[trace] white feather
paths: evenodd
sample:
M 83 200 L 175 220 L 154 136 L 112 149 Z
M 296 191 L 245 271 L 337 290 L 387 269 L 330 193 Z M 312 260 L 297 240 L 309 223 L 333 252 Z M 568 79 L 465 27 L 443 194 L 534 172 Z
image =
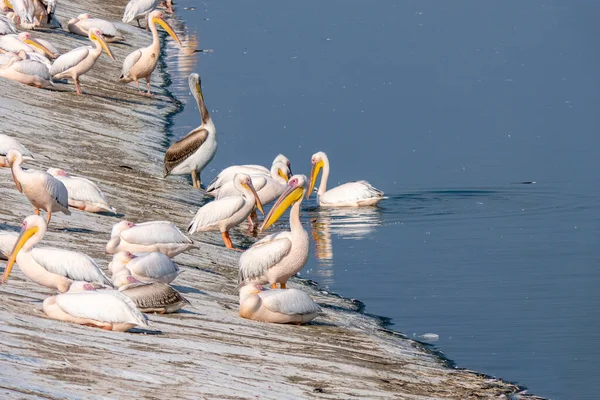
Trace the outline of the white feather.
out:
M 32 153 L 23 146 L 15 139 L 9 136 L 4 134 L 0 134 L 0 156 L 6 156 L 9 150 L 13 149 L 19 151 L 23 155 L 24 159 L 28 158 L 33 159 Z
M 136 254 L 136 257 L 131 260 L 126 264 L 126 268 L 138 279 L 144 282 L 160 282 L 168 284 L 169 283 L 182 272 L 179 268 L 169 257 L 162 253 L 158 252 L 154 252 L 152 253 L 146 253 Z
M 19 235 L 15 232 L 2 231 L 0 234 L 0 255 L 7 259 L 10 255 L 10 254 Z
M 172 243 L 191 244 L 194 242 L 183 234 L 173 223 L 166 221 L 153 221 L 137 224 L 133 227 L 125 230 L 121 232 L 120 237 L 127 242 L 143 245 L 150 245 L 160 243 Z
M 65 176 L 58 176 L 51 173 L 53 176 L 64 184 L 68 191 L 68 198 L 75 201 L 82 202 L 102 208 L 108 211 L 115 212 L 114 208 L 110 207 L 102 191 L 98 188 L 96 184 L 89 180 L 81 177 Z
M 98 266 L 93 259 L 83 253 L 55 248 L 49 247 L 34 247 L 31 251 L 31 255 L 34 261 L 50 272 L 58 275 L 63 276 L 75 281 L 82 281 L 99 283 L 103 285 L 112 286 L 111 282 Z
M 127 77 L 132 67 L 138 62 L 142 55 L 142 51 L 140 50 L 136 50 L 127 56 L 123 62 L 122 73 L 121 77 Z
M 359 181 L 346 183 L 328 190 L 323 194 L 319 196 L 319 202 L 321 205 L 326 204 L 332 204 L 355 202 L 376 198 L 383 198 L 383 192 L 375 188 L 366 181 Z
M 274 312 L 276 312 L 289 315 L 294 314 L 304 315 L 322 312 L 320 306 L 307 294 L 303 291 L 296 289 L 280 289 L 278 290 L 265 290 L 258 293 L 261 298 L 263 306 Z
M 65 72 L 78 64 L 87 57 L 92 49 L 92 47 L 88 46 L 84 46 L 82 47 L 76 48 L 58 57 L 54 62 L 50 70 L 50 73 L 53 77 Z
M 212 229 L 222 221 L 230 218 L 240 211 L 245 204 L 245 200 L 241 195 L 237 195 L 213 201 L 201 207 L 197 212 L 190 224 L 188 230 L 189 233 L 199 232 Z
M 83 29 L 87 31 L 94 27 L 98 28 L 104 36 L 115 37 L 119 37 L 120 33 L 114 24 L 108 21 L 100 19 L 94 18 L 83 19 L 78 21 L 77 25 Z
M 158 6 L 159 0 L 130 0 L 125 9 L 122 21 L 126 23 L 130 22 L 137 18 L 138 19 L 144 17 Z
M 16 28 L 14 24 L 9 18 L 4 15 L 0 15 L 0 35 L 14 34 L 18 34 Z
M 64 184 L 49 174 L 45 172 L 41 171 L 36 171 L 44 174 L 43 179 L 43 183 L 46 190 L 58 203 L 66 209 L 68 209 L 68 192 Z
M 288 255 L 292 247 L 291 232 L 287 231 L 267 236 L 257 242 L 242 254 L 239 260 L 239 267 L 238 282 L 242 283 L 259 280 L 266 284 L 265 276 L 268 270 L 278 264 L 284 257 Z

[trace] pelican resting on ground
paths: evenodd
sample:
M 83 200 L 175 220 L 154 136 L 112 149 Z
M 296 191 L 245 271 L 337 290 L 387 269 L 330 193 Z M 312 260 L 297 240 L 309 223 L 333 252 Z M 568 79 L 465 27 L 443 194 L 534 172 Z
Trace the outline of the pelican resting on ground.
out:
M 24 194 L 33 205 L 35 214 L 39 215 L 41 209 L 47 212 L 47 224 L 49 224 L 53 212 L 61 212 L 67 215 L 71 214 L 68 208 L 68 192 L 64 184 L 46 172 L 32 169 L 26 171 L 21 168 L 23 157 L 19 151 L 15 150 L 10 150 L 6 158 L 11 168 L 13 179 L 19 191 Z
M 129 221 L 121 221 L 113 226 L 110 239 L 106 247 L 107 253 L 112 254 L 121 251 L 128 251 L 132 253 L 143 252 L 160 252 L 165 254 L 171 258 L 187 250 L 197 247 L 194 242 L 182 233 L 173 223 L 165 221 L 154 221 L 137 224 Z
M 167 284 L 159 282 L 155 282 L 149 283 L 141 282 L 131 275 L 129 269 L 123 268 L 113 278 L 113 282 L 120 292 L 124 294 L 128 297 L 135 303 L 139 310 L 145 313 L 172 313 L 191 303 L 171 286 Z
M 94 282 L 104 286 L 112 287 L 111 282 L 92 259 L 83 253 L 50 247 L 33 247 L 43 239 L 47 226 L 43 218 L 32 214 L 24 220 L 20 234 L 16 240 L 5 268 L 2 283 L 6 283 L 15 262 L 27 278 L 42 286 L 55 289 L 62 293 L 66 292 L 70 287 L 73 281 L 79 281 Z
M 178 175 L 191 173 L 194 188 L 201 189 L 201 172 L 210 162 L 214 157 L 218 147 L 216 135 L 216 130 L 213 122 L 205 105 L 201 85 L 200 76 L 193 72 L 188 79 L 190 89 L 197 103 L 201 118 L 201 125 L 186 135 L 185 137 L 171 145 L 165 154 L 164 161 L 164 178 L 171 174 Z
M 250 176 L 243 174 L 237 174 L 234 178 L 234 184 L 240 195 L 227 197 L 207 203 L 199 209 L 189 225 L 188 230 L 190 234 L 197 232 L 220 231 L 224 242 L 227 248 L 234 248 L 229 235 L 229 230 L 243 222 L 253 212 L 256 206 L 264 214 L 263 207 L 253 186 Z
M 260 165 L 235 165 L 223 169 L 213 180 L 206 189 L 207 193 L 213 191 L 221 187 L 225 183 L 232 180 L 236 173 L 244 173 L 250 175 L 270 175 L 270 170 Z M 280 154 L 274 159 L 273 164 L 282 163 L 286 164 L 291 175 L 291 163 L 284 155 Z
M 240 309 L 239 307 L 240 316 L 244 318 L 263 322 L 303 324 L 308 322 L 317 317 L 322 310 L 307 293 L 297 289 L 278 289 L 266 290 L 259 284 L 253 284 L 251 283 L 240 288 Z
M 33 160 L 33 156 L 30 151 L 23 146 L 15 139 L 9 136 L 4 134 L 0 134 L 0 167 L 11 167 L 6 159 L 7 154 L 11 150 L 15 150 L 19 152 L 22 156 L 24 160 Z
M 303 268 L 308 258 L 309 252 L 309 238 L 301 223 L 300 216 L 300 208 L 307 184 L 307 178 L 303 175 L 294 175 L 289 181 L 286 189 L 274 205 L 262 224 L 261 231 L 272 225 L 291 205 L 290 220 L 290 230 L 267 236 L 257 242 L 242 254 L 239 260 L 239 268 L 238 281 L 241 285 L 249 283 L 271 284 L 271 288 L 276 288 L 276 283 L 280 283 L 280 288 L 285 289 L 288 279 Z
M 68 21 L 67 27 L 70 32 L 82 36 L 88 36 L 90 28 L 99 28 L 106 42 L 107 43 L 124 41 L 124 38 L 123 38 L 114 24 L 106 20 L 94 18 L 89 14 L 82 14 Z
M 144 253 L 139 253 L 135 255 L 127 251 L 120 251 L 114 255 L 112 260 L 108 267 L 114 281 L 116 274 L 120 273 L 122 269 L 127 269 L 134 278 L 144 283 L 159 282 L 167 284 L 171 282 L 182 272 L 176 264 L 166 255 L 160 252 Z
M 141 27 L 139 20 L 142 19 L 146 19 L 146 29 L 148 29 L 148 25 L 152 23 L 150 20 L 150 16 L 149 14 L 155 10 L 159 3 L 159 0 L 130 0 L 126 6 L 122 20 L 125 23 L 129 23 L 135 19 L 139 27 Z
M 4 15 L 0 15 L 0 35 L 15 34 L 16 36 L 17 32 L 17 31 L 15 26 L 12 20 Z
M 54 86 L 47 66 L 37 61 L 27 59 L 23 60 L 18 56 L 13 56 L 5 63 L 0 66 L 0 77 L 12 80 L 30 86 L 38 88 L 48 88 Z
M 356 181 L 343 184 L 329 190 L 327 190 L 327 183 L 330 171 L 329 162 L 327 156 L 324 152 L 317 152 L 312 157 L 312 166 L 310 178 L 310 187 L 306 194 L 306 198 L 308 199 L 314 187 L 320 171 L 322 169 L 323 173 L 317 194 L 317 203 L 323 207 L 347 207 L 374 206 L 380 201 L 385 198 L 383 192 L 375 188 L 366 181 Z
M 110 212 L 116 214 L 116 210 L 109 205 L 105 197 L 96 184 L 87 179 L 79 177 L 74 177 L 70 175 L 64 170 L 56 168 L 51 168 L 46 171 L 65 185 L 68 191 L 68 205 L 83 211 L 92 212 Z
M 104 50 L 110 58 L 114 61 L 115 59 L 99 28 L 90 28 L 88 37 L 96 47 L 84 46 L 76 48 L 62 55 L 55 60 L 50 70 L 51 75 L 55 79 L 62 79 L 71 78 L 74 82 L 77 94 L 83 94 L 79 82 L 79 77 L 92 69 L 102 52 Z
M 160 43 L 157 29 L 155 24 L 160 24 L 176 42 L 182 47 L 182 43 L 169 24 L 164 20 L 164 16 L 162 12 L 155 10 L 148 15 L 148 22 L 153 38 L 152 44 L 147 47 L 139 49 L 133 52 L 126 57 L 123 63 L 122 73 L 119 82 L 124 83 L 135 81 L 137 87 L 140 94 L 142 93 L 139 87 L 139 79 L 145 78 L 147 83 L 147 91 L 146 95 L 151 96 L 150 77 L 156 66 L 160 55 Z
M 136 326 L 148 326 L 147 317 L 139 311 L 131 299 L 117 290 L 104 290 L 96 291 L 93 285 L 83 282 L 74 282 L 69 292 L 49 297 L 43 301 L 43 311 L 50 318 L 67 322 L 100 328 L 105 330 L 120 331 L 126 331 Z
M 29 32 L 22 32 L 17 35 L 13 34 L 7 34 L 0 37 L 0 49 L 9 52 L 13 52 L 17 53 L 22 50 L 26 52 L 34 52 L 42 55 L 46 55 L 50 58 L 56 58 L 57 54 L 55 54 L 56 48 L 48 42 L 41 39 L 33 38 Z

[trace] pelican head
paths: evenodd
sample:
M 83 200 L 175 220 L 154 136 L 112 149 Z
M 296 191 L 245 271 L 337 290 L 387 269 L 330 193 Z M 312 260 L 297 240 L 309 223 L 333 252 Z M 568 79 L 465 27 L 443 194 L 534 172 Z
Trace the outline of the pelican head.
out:
M 259 293 L 264 290 L 262 286 L 262 285 L 255 283 L 251 283 L 241 287 L 239 290 L 240 304 L 244 302 L 249 296 L 255 295 Z
M 7 153 L 6 160 L 11 170 L 12 176 L 15 183 L 19 192 L 23 193 L 22 187 L 15 175 L 13 165 L 20 165 L 23 161 L 23 156 L 18 150 L 12 149 Z
M 3 285 L 7 280 L 11 272 L 18 253 L 23 249 L 27 251 L 40 241 L 46 232 L 47 226 L 45 220 L 41 217 L 37 215 L 32 215 L 25 219 L 22 225 L 20 234 L 16 241 L 8 261 L 6 265 L 2 281 Z
M 282 163 L 286 165 L 289 171 L 291 177 L 292 173 L 291 166 L 291 164 L 290 160 L 285 156 L 282 154 L 280 154 L 274 159 L 273 164 L 280 163 Z
M 114 274 L 113 279 L 113 284 L 116 288 L 120 288 L 125 286 L 140 282 L 136 278 L 132 276 L 130 271 L 125 267 Z
M 288 182 L 289 178 L 292 176 L 291 172 L 289 168 L 286 164 L 281 162 L 277 162 L 272 165 L 271 170 L 271 175 L 272 177 L 276 177 L 276 176 L 280 177 L 286 182 Z
M 79 20 L 90 19 L 92 18 L 92 15 L 88 13 L 84 13 L 79 15 L 75 18 Z
M 113 227 L 111 233 L 111 238 L 117 237 L 121 234 L 120 233 L 127 229 L 134 227 L 136 225 L 132 222 L 128 221 L 122 221 L 112 226 Z
M 177 35 L 172 28 L 166 21 L 164 18 L 164 14 L 161 11 L 155 10 L 149 14 L 149 21 L 154 24 L 158 24 L 181 46 L 183 45 Z
M 307 200 L 310 196 L 310 195 L 313 190 L 320 171 L 328 161 L 327 155 L 323 152 L 318 152 L 313 155 L 311 160 L 312 166 L 310 177 L 310 185 L 306 194 Z
M 55 177 L 68 177 L 69 175 L 66 171 L 58 168 L 49 168 L 47 171 L 47 173 Z
M 17 35 L 17 38 L 23 42 L 41 50 L 42 51 L 50 58 L 56 58 L 56 56 L 46 47 L 36 40 L 32 38 L 30 33 L 28 32 L 22 32 Z
M 234 176 L 234 186 L 242 193 L 246 192 L 250 192 L 250 194 L 254 196 L 256 202 L 256 206 L 264 216 L 264 210 L 262 204 L 254 187 L 252 183 L 252 180 L 249 175 L 240 173 Z
M 88 34 L 89 38 L 92 42 L 98 43 L 110 58 L 114 61 L 115 61 L 115 59 L 112 53 L 112 52 L 108 46 L 100 29 L 94 27 L 89 30 Z
M 68 292 L 71 293 L 78 293 L 88 291 L 95 291 L 95 290 L 103 287 L 103 286 L 95 283 L 91 283 L 83 281 L 73 281 L 70 286 Z
M 306 175 L 295 175 L 291 177 L 285 190 L 273 206 L 267 216 L 266 216 L 262 226 L 261 225 L 260 231 L 266 229 L 279 219 L 284 212 L 292 205 L 297 202 L 301 202 L 306 188 L 307 180 Z

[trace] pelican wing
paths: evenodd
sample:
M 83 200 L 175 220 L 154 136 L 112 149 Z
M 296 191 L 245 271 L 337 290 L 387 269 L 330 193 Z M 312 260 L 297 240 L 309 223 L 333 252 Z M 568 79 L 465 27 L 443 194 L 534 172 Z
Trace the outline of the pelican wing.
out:
M 192 233 L 198 231 L 211 227 L 221 221 L 231 217 L 242 208 L 244 204 L 243 196 L 239 195 L 237 196 L 233 196 L 213 201 L 201 207 L 197 212 L 194 218 L 188 228 L 188 232 Z
M 4 15 L 0 15 L 0 35 L 14 34 L 18 34 L 14 24 L 9 18 Z
M 108 205 L 108 202 L 104 195 L 94 182 L 84 178 L 78 177 L 63 177 L 59 176 L 54 178 L 59 180 L 64 184 L 68 191 L 68 197 L 73 200 L 96 204 L 104 208 L 109 211 L 114 211 L 114 209 Z
M 144 15 L 152 11 L 157 7 L 159 0 L 130 0 L 126 7 L 123 17 L 122 21 L 126 23 L 133 21 L 137 16 Z
M 250 175 L 268 175 L 270 174 L 269 170 L 263 171 L 262 169 L 254 168 L 253 166 L 235 165 L 226 168 L 219 173 L 211 182 L 207 188 L 207 192 L 214 190 L 222 186 L 226 182 L 232 180 L 237 173 L 244 173 Z
M 52 197 L 62 206 L 66 209 L 68 209 L 68 193 L 67 189 L 64 184 L 57 179 L 46 173 L 44 173 L 44 182 L 45 188 Z
M 281 289 L 277 290 L 266 290 L 258 293 L 262 300 L 262 304 L 271 311 L 288 315 L 293 314 L 298 314 L 303 315 L 321 312 L 321 309 L 317 303 L 307 294 L 304 291 L 296 289 Z
M 36 75 L 46 80 L 51 80 L 50 73 L 47 66 L 37 61 L 28 59 L 26 60 L 18 61 L 11 66 L 16 71 L 28 75 Z
M 87 45 L 82 47 L 76 48 L 58 57 L 54 62 L 50 70 L 50 73 L 53 77 L 70 69 L 78 64 L 86 58 L 91 50 Z
M 249 282 L 263 277 L 267 274 L 268 270 L 279 263 L 284 257 L 288 255 L 292 247 L 292 243 L 290 239 L 291 232 L 282 232 L 280 233 L 267 236 L 256 243 L 243 253 L 239 260 L 239 264 L 238 283 Z
M 201 127 L 198 127 L 185 136 L 185 137 L 171 145 L 165 154 L 164 161 L 164 175 L 167 176 L 171 171 L 174 168 L 180 164 L 197 151 L 205 142 L 208 136 L 208 130 Z
M 56 303 L 60 309 L 71 316 L 90 319 L 98 321 L 113 323 L 130 323 L 140 325 L 148 325 L 146 316 L 140 312 L 129 298 L 123 294 L 115 290 L 102 290 L 100 291 L 90 291 L 79 293 L 65 293 L 56 296 Z
M 152 221 L 149 222 L 138 224 L 131 228 L 121 232 L 120 237 L 127 242 L 143 245 L 148 245 L 160 243 L 187 243 L 192 245 L 193 241 L 183 234 L 173 223 L 166 221 Z
M 48 247 L 34 247 L 30 253 L 35 262 L 41 265 L 50 272 L 77 281 L 93 282 L 112 287 L 111 282 L 98 266 L 93 259 L 83 253 Z
M 142 54 L 141 50 L 136 50 L 130 54 L 126 57 L 123 63 L 122 72 L 120 79 L 122 79 L 126 77 L 131 69 L 140 59 L 142 55 Z
M 27 51 L 31 51 L 33 49 L 29 45 L 23 42 L 14 34 L 5 35 L 0 37 L 0 49 L 12 52 L 18 52 L 21 50 Z
M 0 233 L 0 258 L 8 259 L 9 258 L 15 243 L 19 235 L 15 232 L 8 232 L 4 231 Z
M 179 273 L 180 271 L 179 267 L 165 254 L 158 252 L 153 252 L 142 255 L 133 259 L 127 264 L 127 268 L 134 272 L 138 275 L 150 279 L 159 279 L 165 276 L 165 275 Z
M 29 157 L 33 158 L 31 152 L 21 145 L 18 141 L 13 138 L 9 136 L 4 134 L 0 134 L 0 155 L 4 156 L 7 155 L 8 151 L 12 149 L 18 150 L 24 157 Z
M 220 187 L 211 191 L 209 194 L 207 191 L 207 194 L 212 195 L 217 199 L 232 196 L 239 195 L 239 191 L 235 188 L 233 180 L 231 180 L 226 182 Z M 267 177 L 263 175 L 253 175 L 251 177 L 253 185 L 260 198 L 260 192 L 267 184 Z M 262 197 L 261 200 L 262 203 Z
M 369 199 L 377 197 L 382 197 L 384 193 L 381 191 L 375 188 L 366 181 L 349 182 L 328 190 L 325 194 L 320 197 L 320 201 L 327 203 L 336 203 Z
M 81 20 L 76 24 L 87 31 L 94 27 L 99 28 L 104 36 L 119 37 L 120 34 L 115 25 L 108 21 L 94 18 L 86 19 Z
M 13 8 L 14 12 L 21 18 L 21 23 L 32 24 L 34 23 L 33 17 L 34 11 L 34 6 L 32 0 L 15 0 L 11 1 Z

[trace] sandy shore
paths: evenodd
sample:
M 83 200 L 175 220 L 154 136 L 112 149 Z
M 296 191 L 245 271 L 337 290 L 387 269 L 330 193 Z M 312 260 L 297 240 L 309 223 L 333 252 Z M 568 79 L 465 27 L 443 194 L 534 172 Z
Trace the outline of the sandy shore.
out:
M 312 324 L 300 327 L 271 325 L 240 319 L 237 310 L 236 276 L 239 253 L 223 249 L 219 233 L 196 235 L 200 248 L 174 258 L 185 272 L 173 283 L 193 304 L 180 314 L 151 316 L 150 330 L 116 333 L 49 320 L 40 312 L 42 300 L 53 292 L 26 281 L 17 267 L 8 283 L 0 288 L 0 392 L 3 398 L 233 398 L 396 398 L 429 399 L 531 398 L 515 385 L 464 370 L 456 370 L 420 344 L 383 329 L 379 320 L 357 313 L 357 303 L 320 292 L 317 287 L 296 281 L 291 286 L 302 285 L 322 306 L 325 313 Z M 96 181 L 119 212 L 119 216 L 90 214 L 74 210 L 70 218 L 57 213 L 43 244 L 87 252 L 105 269 L 110 257 L 103 252 L 112 225 L 123 218 L 133 221 L 170 220 L 183 229 L 203 200 L 202 193 L 191 188 L 185 177 L 162 179 L 162 160 L 166 145 L 165 126 L 178 107 L 162 87 L 161 73 L 153 74 L 154 99 L 137 96 L 134 85 L 118 86 L 121 62 L 129 52 L 150 42 L 150 35 L 142 30 L 120 24 L 128 41 L 125 45 L 110 45 L 118 61 L 113 64 L 104 54 L 92 72 L 80 79 L 85 96 L 75 96 L 73 84 L 57 84 L 55 91 L 39 90 L 0 79 L 0 132 L 15 136 L 35 154 L 36 161 L 28 165 L 39 168 L 59 167 Z M 23 219 L 32 213 L 32 206 L 15 188 L 7 168 L 0 171 L 0 229 L 17 231 Z M 118 8 L 106 0 L 79 3 L 60 0 L 57 16 L 62 23 L 84 11 L 107 19 L 120 20 L 125 1 L 118 1 Z M 57 30 L 34 33 L 53 42 L 63 53 L 88 41 Z M 244 236 L 243 229 L 234 233 L 234 242 L 249 245 L 254 239 Z M 171 62 L 176 50 L 168 50 Z

